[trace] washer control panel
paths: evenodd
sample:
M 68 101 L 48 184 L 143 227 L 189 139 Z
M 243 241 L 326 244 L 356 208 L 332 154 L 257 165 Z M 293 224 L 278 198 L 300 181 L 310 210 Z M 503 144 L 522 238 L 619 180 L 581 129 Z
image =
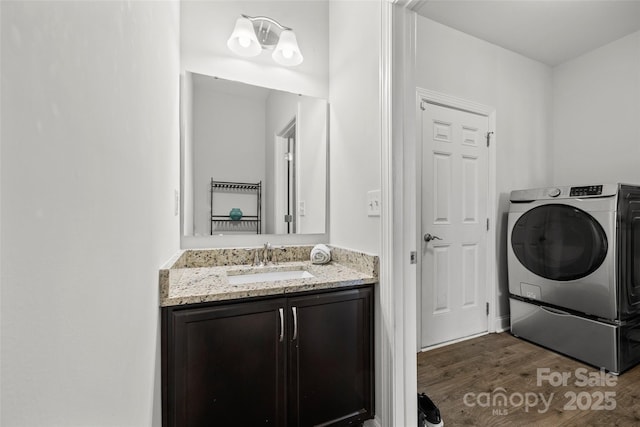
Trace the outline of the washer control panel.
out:
M 548 195 L 549 196 L 554 198 L 559 196 L 561 194 L 561 190 L 558 188 L 554 188 L 549 190 Z
M 546 200 L 575 199 L 582 198 L 586 199 L 591 198 L 599 198 L 615 197 L 618 193 L 619 184 L 602 184 L 600 185 L 576 186 L 564 186 L 516 190 L 512 191 L 510 195 L 510 201 L 516 203 L 529 203 L 538 200 Z
M 570 197 L 596 196 L 602 195 L 603 185 L 593 185 L 591 186 L 571 187 L 570 192 Z

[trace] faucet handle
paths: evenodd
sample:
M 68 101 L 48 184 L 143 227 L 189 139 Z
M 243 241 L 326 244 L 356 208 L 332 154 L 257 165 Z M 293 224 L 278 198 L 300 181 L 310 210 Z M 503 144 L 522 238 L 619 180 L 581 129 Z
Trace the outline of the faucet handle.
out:
M 269 253 L 271 248 L 271 244 L 268 242 L 267 241 L 264 245 L 262 255 L 262 260 L 261 265 L 267 265 L 269 262 Z
M 254 253 L 253 267 L 254 266 L 259 266 L 260 264 L 259 251 L 257 248 Z

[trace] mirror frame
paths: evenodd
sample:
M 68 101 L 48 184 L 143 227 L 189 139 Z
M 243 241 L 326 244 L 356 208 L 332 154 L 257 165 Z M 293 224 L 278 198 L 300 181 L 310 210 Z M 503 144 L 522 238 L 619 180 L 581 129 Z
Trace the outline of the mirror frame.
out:
M 183 70 L 180 76 L 180 136 L 179 140 L 180 162 L 179 218 L 180 249 L 198 249 L 209 248 L 259 246 L 267 242 L 276 245 L 304 245 L 322 243 L 329 243 L 330 229 L 330 125 L 330 104 L 327 99 L 326 140 L 326 153 L 325 176 L 326 181 L 325 202 L 325 233 L 307 234 L 233 234 L 206 236 L 194 236 L 184 235 L 184 208 L 185 180 L 184 171 L 185 153 L 184 155 L 186 121 L 184 92 L 187 81 L 184 74 L 188 72 L 203 74 L 201 71 Z M 255 86 L 259 86 L 253 83 L 236 80 L 234 82 Z M 264 86 L 260 86 L 271 90 L 283 90 Z M 211 77 L 229 80 L 218 76 Z M 311 96 L 303 94 L 296 95 Z

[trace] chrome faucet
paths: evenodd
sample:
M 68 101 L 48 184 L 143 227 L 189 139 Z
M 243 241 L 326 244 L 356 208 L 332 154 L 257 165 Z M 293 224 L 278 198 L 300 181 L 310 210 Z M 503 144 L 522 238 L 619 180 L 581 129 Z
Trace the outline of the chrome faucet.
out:
M 267 265 L 270 261 L 271 244 L 268 242 L 264 244 L 261 265 Z
M 259 257 L 259 249 L 255 249 L 254 258 L 252 266 L 256 267 L 257 266 L 262 266 Z

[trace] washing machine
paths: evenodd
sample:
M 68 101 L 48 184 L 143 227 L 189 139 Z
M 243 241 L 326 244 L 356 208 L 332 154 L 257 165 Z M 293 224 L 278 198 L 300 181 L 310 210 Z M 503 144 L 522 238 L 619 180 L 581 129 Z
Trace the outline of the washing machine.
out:
M 558 187 L 518 190 L 511 193 L 507 237 L 508 269 L 512 334 L 618 374 L 640 361 L 640 186 L 621 184 L 599 184 L 595 185 Z

